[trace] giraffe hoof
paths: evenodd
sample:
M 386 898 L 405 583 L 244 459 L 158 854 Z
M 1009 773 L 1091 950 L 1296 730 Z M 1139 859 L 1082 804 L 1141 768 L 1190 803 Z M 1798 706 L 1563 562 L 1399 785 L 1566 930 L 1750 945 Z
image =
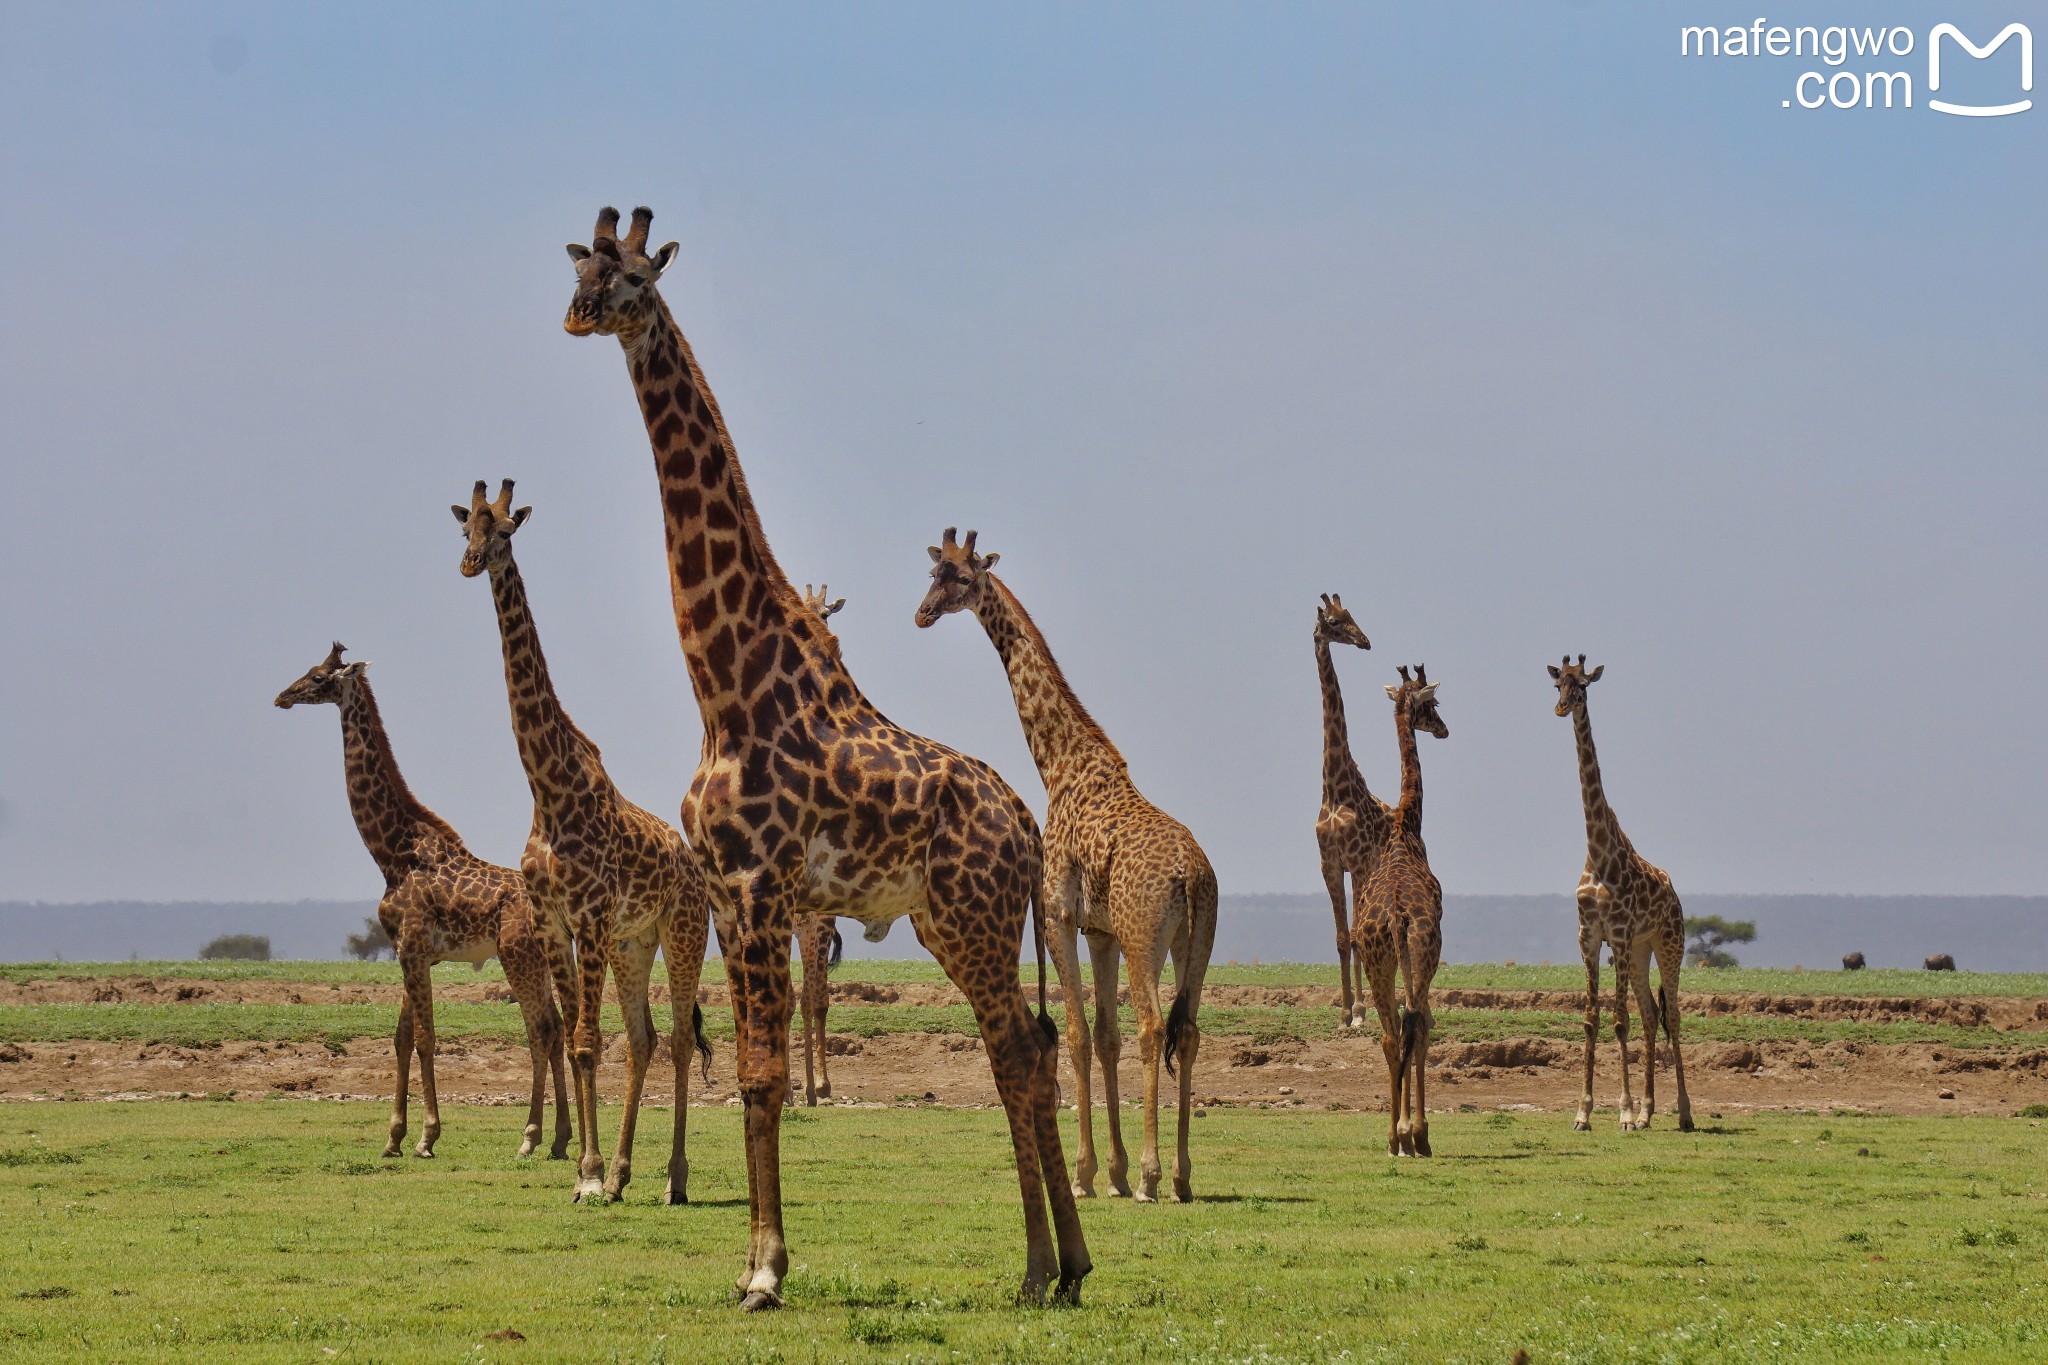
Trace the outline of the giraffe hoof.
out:
M 568 1156 L 568 1141 L 565 1139 L 552 1146 L 549 1152 L 548 1159 L 553 1160 L 566 1160 Z
M 402 1154 L 400 1145 L 395 1141 L 390 1144 L 382 1151 L 381 1156 L 385 1158 L 399 1158 Z
M 1682 1132 L 1692 1132 L 1696 1131 L 1694 1120 L 1688 1115 L 1681 1115 L 1678 1121 L 1678 1129 Z
M 537 1143 L 529 1139 L 522 1142 L 517 1154 L 518 1157 L 524 1159 L 532 1156 L 537 1147 Z
M 1082 1280 L 1089 1271 L 1086 1267 L 1078 1272 L 1071 1274 L 1062 1274 L 1054 1291 L 1053 1302 L 1057 1305 L 1069 1307 L 1079 1307 L 1081 1303 L 1081 1292 Z
M 663 1202 L 671 1206 L 679 1206 L 689 1204 L 686 1189 L 672 1182 L 664 1189 Z
M 769 1291 L 756 1290 L 748 1293 L 741 1299 L 740 1306 L 742 1312 L 756 1312 L 781 1309 L 784 1305 L 780 1296 Z
M 418 1158 L 423 1159 L 432 1159 L 435 1155 L 431 1147 L 423 1142 L 415 1149 L 414 1155 Z
M 604 1188 L 601 1182 L 594 1178 L 580 1181 L 576 1188 L 573 1202 L 580 1204 L 601 1202 L 604 1193 Z
M 1591 1130 L 1591 1125 L 1588 1119 L 1584 1117 L 1580 1117 L 1575 1119 L 1573 1127 L 1575 1131 L 1586 1132 Z
M 1178 1179 L 1174 1182 L 1173 1191 L 1173 1198 L 1176 1203 L 1193 1203 L 1193 1198 L 1190 1181 Z
M 1076 1181 L 1072 1187 L 1072 1193 L 1076 1199 L 1096 1199 L 1096 1192 L 1091 1185 Z

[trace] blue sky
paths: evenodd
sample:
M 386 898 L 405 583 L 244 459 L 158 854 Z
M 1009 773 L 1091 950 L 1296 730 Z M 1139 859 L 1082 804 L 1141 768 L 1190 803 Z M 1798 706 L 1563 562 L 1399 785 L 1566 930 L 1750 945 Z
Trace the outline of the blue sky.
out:
M 460 539 L 445 510 L 477 478 L 515 477 L 537 512 L 518 545 L 561 694 L 634 800 L 672 814 L 697 753 L 697 718 L 672 633 L 646 443 L 615 344 L 564 336 L 568 261 L 599 205 L 648 203 L 682 251 L 664 286 L 721 399 L 782 563 L 851 599 L 837 621 L 861 683 L 896 720 L 995 762 L 1035 803 L 1041 797 L 993 651 L 970 621 L 913 629 L 929 544 L 946 524 L 976 527 L 1149 794 L 1196 830 L 1230 891 L 1314 891 L 1319 719 L 1308 633 L 1317 592 L 1341 590 L 1377 646 L 1341 661 L 1360 763 L 1383 792 L 1397 777 L 1383 684 L 1397 662 L 1428 661 L 1453 737 L 1424 749 L 1432 859 L 1448 891 L 1567 889 L 1584 854 L 1571 747 L 1541 666 L 1568 648 L 1609 665 L 1593 705 L 1611 796 L 1636 841 L 1685 891 L 2043 892 L 2044 620 L 2043 109 L 2004 119 L 1781 107 L 1806 59 L 1680 58 L 1679 27 L 1752 21 L 1730 6 L 1530 5 L 974 7 L 15 6 L 0 10 L 1 401 L 10 418 L 0 555 L 0 898 L 357 896 L 377 886 L 345 812 L 334 717 L 268 703 L 337 636 L 367 659 L 412 785 L 489 857 L 516 859 L 530 809 L 508 726 L 488 590 L 456 575 Z M 1766 11 L 1772 23 L 1958 24 L 1982 40 L 2031 7 L 1899 5 Z M 2009 88 L 2013 52 L 1945 68 L 1944 93 Z

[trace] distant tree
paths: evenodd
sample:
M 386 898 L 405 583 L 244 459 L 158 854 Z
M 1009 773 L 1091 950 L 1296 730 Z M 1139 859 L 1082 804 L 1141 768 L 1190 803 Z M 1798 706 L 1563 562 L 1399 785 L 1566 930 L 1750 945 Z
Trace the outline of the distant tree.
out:
M 350 954 L 359 960 L 372 961 L 377 960 L 385 954 L 390 952 L 395 958 L 395 948 L 379 920 L 375 916 L 365 918 L 365 931 L 361 934 L 347 935 L 346 946 Z
M 217 937 L 202 948 L 199 953 L 200 959 L 221 960 L 269 961 L 271 957 L 271 944 L 268 936 L 249 934 L 230 934 Z
M 1739 964 L 1733 953 L 1725 951 L 1726 945 L 1733 943 L 1750 943 L 1758 936 L 1754 921 L 1729 921 L 1717 916 L 1687 916 L 1683 922 L 1683 930 L 1689 941 L 1686 951 L 1687 965 L 1711 967 L 1733 967 Z

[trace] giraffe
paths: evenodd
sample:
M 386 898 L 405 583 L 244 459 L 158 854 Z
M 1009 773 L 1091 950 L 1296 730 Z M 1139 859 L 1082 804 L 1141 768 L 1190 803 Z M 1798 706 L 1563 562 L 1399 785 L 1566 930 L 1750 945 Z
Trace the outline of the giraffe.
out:
M 442 961 L 481 962 L 498 956 L 525 1024 L 532 1067 L 528 1115 L 519 1156 L 530 1156 L 540 1142 L 550 1070 L 556 1098 L 552 1158 L 564 1158 L 570 1136 L 562 1019 L 550 994 L 546 947 L 537 931 L 528 891 L 521 873 L 485 862 L 467 850 L 456 831 L 414 796 L 400 773 L 367 676 L 368 661 L 342 662 L 345 647 L 337 640 L 326 657 L 275 697 L 277 708 L 333 703 L 340 711 L 349 802 L 362 840 L 386 880 L 376 915 L 400 963 L 405 991 L 394 1040 L 396 1059 L 395 1094 L 384 1157 L 398 1157 L 406 1131 L 410 1060 L 417 1051 L 426 1121 L 414 1154 L 429 1159 L 442 1128 L 438 1107 L 431 966 Z
M 1331 899 L 1340 969 L 1339 1010 L 1347 1027 L 1360 1027 L 1364 1024 L 1365 992 L 1362 971 L 1354 961 L 1351 937 L 1351 897 L 1345 888 L 1348 873 L 1353 894 L 1363 885 L 1392 829 L 1391 807 L 1370 792 L 1350 749 L 1343 698 L 1329 647 L 1334 642 L 1370 650 L 1370 641 L 1336 594 L 1323 594 L 1316 615 L 1314 646 L 1323 707 L 1323 797 L 1315 828 L 1322 874 Z
M 1580 948 L 1587 975 L 1583 1088 L 1574 1126 L 1583 1132 L 1591 1127 L 1594 1064 L 1599 1020 L 1599 958 L 1602 945 L 1610 946 L 1615 967 L 1615 1033 L 1621 1055 L 1620 1125 L 1623 1131 L 1648 1129 L 1654 1110 L 1656 1032 L 1660 1020 L 1671 1046 L 1678 1097 L 1678 1125 L 1681 1131 L 1694 1131 L 1680 1045 L 1679 989 L 1684 943 L 1682 906 L 1667 874 L 1637 854 L 1605 797 L 1587 710 L 1587 688 L 1604 674 L 1604 664 L 1587 671 L 1584 654 L 1547 667 L 1559 694 L 1554 713 L 1573 720 L 1587 832 L 1588 856 L 1577 889 Z M 1639 1105 L 1631 1095 L 1628 1054 L 1629 992 L 1632 987 L 1646 1022 L 1644 1097 Z M 1653 953 L 1658 967 L 1659 988 L 1651 992 L 1649 970 Z
M 488 574 L 500 632 L 513 730 L 534 800 L 533 826 L 521 859 L 567 1019 L 580 1143 L 575 1199 L 618 1201 L 629 1181 L 638 1111 L 655 1038 L 647 988 L 657 947 L 665 958 L 672 1005 L 671 1053 L 675 1079 L 672 1146 L 664 1202 L 687 1203 L 688 1167 L 686 1141 L 691 1040 L 703 1060 L 707 1082 L 710 1053 L 697 1000 L 708 931 L 708 902 L 703 874 L 679 832 L 623 797 L 607 776 L 598 747 L 571 721 L 553 688 L 511 541 L 532 510 L 512 507 L 513 480 L 507 479 L 493 501 L 479 479 L 468 506 L 450 506 L 465 535 L 459 570 L 466 578 Z M 596 1067 L 601 1050 L 600 1012 L 607 968 L 612 968 L 628 1043 L 628 1079 L 615 1158 L 608 1179 L 597 1131 Z
M 1189 831 L 1142 796 L 1129 776 L 1127 761 L 1071 689 L 1039 629 L 1007 585 L 990 571 L 1000 556 L 976 553 L 974 530 L 961 543 L 948 527 L 939 546 L 930 547 L 932 585 L 916 613 L 916 624 L 927 628 L 949 612 L 973 611 L 1004 663 L 1026 737 L 1048 793 L 1043 892 L 1066 1007 L 1079 1133 L 1074 1193 L 1091 1198 L 1097 1166 L 1092 1129 L 1086 989 L 1079 976 L 1077 934 L 1087 933 L 1097 1001 L 1095 1027 L 1112 1155 L 1108 1175 L 1113 1193 L 1155 1202 L 1160 1174 L 1158 1147 L 1159 1068 L 1162 1056 L 1170 1076 L 1179 1053 L 1179 1129 L 1173 1192 L 1177 1202 L 1191 1201 L 1189 1142 L 1192 1114 L 1192 1078 L 1199 1042 L 1197 1015 L 1216 926 L 1217 882 L 1209 861 Z M 1118 951 L 1129 959 L 1130 998 L 1138 1021 L 1144 1104 L 1139 1188 L 1133 1195 L 1121 1132 L 1117 1069 L 1121 1041 L 1118 1018 Z M 1175 963 L 1176 994 L 1163 1023 L 1159 1006 L 1159 976 L 1168 953 Z
M 803 1027 L 806 1106 L 815 1107 L 821 1098 L 830 1098 L 832 1092 L 826 1036 L 830 1000 L 829 971 L 839 964 L 844 947 L 841 936 L 830 916 L 801 916 L 795 942 L 804 968 L 799 1011 Z M 802 595 L 804 603 L 818 617 L 836 657 L 838 639 L 826 623 L 829 617 L 845 607 L 845 598 L 830 599 L 826 585 L 806 585 Z M 792 1099 L 794 1095 L 794 1078 L 792 1074 Z
M 1434 1022 L 1428 995 L 1441 955 L 1441 887 L 1430 868 L 1422 834 L 1422 786 L 1416 732 L 1419 728 L 1442 740 L 1450 733 L 1437 711 L 1436 688 L 1419 664 L 1413 678 L 1402 664 L 1400 685 L 1384 689 L 1394 704 L 1395 726 L 1402 766 L 1400 798 L 1391 812 L 1391 832 L 1356 897 L 1353 930 L 1354 950 L 1378 1015 L 1390 1083 L 1388 1154 L 1430 1157 L 1424 1071 Z M 1404 992 L 1398 1012 L 1395 988 L 1397 966 Z
M 1044 1007 L 1043 924 L 1038 920 L 1039 1007 L 1034 1021 L 1017 970 L 1024 925 L 1039 883 L 1040 839 L 1029 809 L 989 766 L 894 725 L 864 696 L 775 560 L 717 405 L 656 284 L 677 246 L 647 247 L 651 211 L 640 208 L 621 240 L 616 209 L 601 211 L 591 245 L 568 247 L 578 280 L 563 326 L 572 336 L 613 335 L 621 344 L 655 457 L 678 634 L 705 727 L 704 748 L 681 819 L 708 872 L 721 929 L 736 1024 L 749 1184 L 750 1247 L 738 1287 L 743 1310 L 778 1308 L 789 1259 L 782 1218 L 779 1130 L 787 1083 L 791 937 L 798 914 L 840 915 L 862 921 L 870 935 L 903 915 L 972 1005 L 1010 1127 L 1028 1246 L 1020 1300 L 1077 1302 L 1091 1264 L 1067 1179 L 1057 1122 L 1056 1032 Z

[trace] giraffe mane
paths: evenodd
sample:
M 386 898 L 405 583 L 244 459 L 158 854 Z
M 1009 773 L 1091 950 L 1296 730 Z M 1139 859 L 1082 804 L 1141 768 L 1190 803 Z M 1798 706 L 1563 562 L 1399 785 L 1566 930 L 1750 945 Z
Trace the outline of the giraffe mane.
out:
M 1020 628 L 1028 637 L 1046 663 L 1052 681 L 1064 701 L 1071 707 L 1077 721 L 1112 754 L 1118 764 L 1127 766 L 1127 762 L 1114 742 L 1094 718 L 1073 689 L 1035 622 L 1014 593 L 992 572 L 985 579 L 999 592 Z

